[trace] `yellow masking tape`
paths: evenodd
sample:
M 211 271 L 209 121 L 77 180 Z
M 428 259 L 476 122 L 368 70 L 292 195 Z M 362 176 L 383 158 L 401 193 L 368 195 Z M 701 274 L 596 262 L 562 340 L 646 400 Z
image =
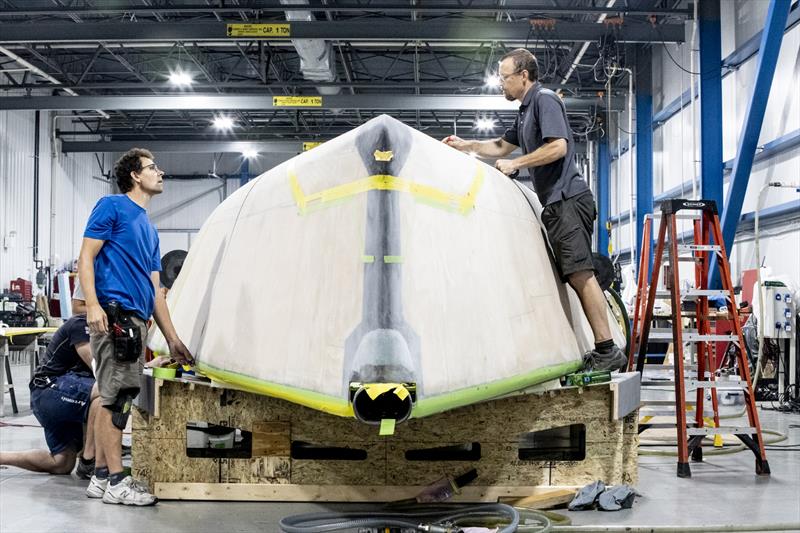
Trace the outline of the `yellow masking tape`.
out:
M 385 256 L 384 257 L 384 263 L 387 264 L 393 264 L 402 263 L 402 256 L 387 255 Z
M 227 24 L 227 36 L 230 37 L 285 37 L 290 37 L 291 33 L 290 24 Z
M 320 142 L 303 142 L 303 143 L 302 147 L 303 151 L 307 151 L 320 145 L 324 143 Z
M 457 195 L 443 191 L 434 187 L 413 182 L 406 179 L 390 175 L 374 175 L 337 186 L 309 195 L 305 194 L 294 171 L 294 167 L 290 165 L 287 172 L 293 196 L 301 214 L 305 214 L 307 210 L 320 204 L 326 204 L 348 198 L 358 194 L 372 190 L 391 190 L 411 193 L 417 200 L 430 205 L 448 210 L 455 210 L 461 214 L 465 214 L 474 207 L 477 195 L 484 181 L 484 173 L 482 167 L 478 166 L 476 173 L 468 191 L 462 195 Z
M 385 162 L 391 161 L 393 157 L 393 153 L 391 150 L 383 151 L 375 150 L 374 154 L 373 154 L 376 161 Z
M 374 400 L 380 395 L 393 390 L 395 395 L 402 400 L 406 399 L 410 394 L 403 384 L 395 383 L 378 383 L 376 384 L 372 384 L 364 385 L 364 389 L 370 399 Z
M 372 255 L 363 255 L 362 257 L 362 261 L 365 263 L 374 263 L 375 257 Z
M 374 400 L 380 395 L 393 389 L 400 384 L 394 383 L 380 383 L 378 384 L 373 384 L 365 385 L 364 388 L 370 399 Z
M 273 96 L 273 106 L 278 107 L 322 107 L 322 96 Z

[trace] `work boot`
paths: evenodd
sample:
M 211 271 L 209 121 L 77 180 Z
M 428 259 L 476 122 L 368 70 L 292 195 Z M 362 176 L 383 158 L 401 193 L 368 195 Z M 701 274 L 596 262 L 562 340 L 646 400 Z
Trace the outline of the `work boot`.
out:
M 87 497 L 95 499 L 103 498 L 108 484 L 108 478 L 104 479 L 99 479 L 96 475 L 92 475 L 90 483 L 87 488 L 86 493 Z
M 115 485 L 109 483 L 104 494 L 102 499 L 104 503 L 113 504 L 119 504 L 137 506 L 148 506 L 156 504 L 158 500 L 155 496 L 148 492 L 147 487 L 143 484 L 133 479 L 132 476 L 128 476 Z
M 628 363 L 628 357 L 615 345 L 610 353 L 601 353 L 596 350 L 591 350 L 584 355 L 584 370 L 589 371 L 625 371 Z

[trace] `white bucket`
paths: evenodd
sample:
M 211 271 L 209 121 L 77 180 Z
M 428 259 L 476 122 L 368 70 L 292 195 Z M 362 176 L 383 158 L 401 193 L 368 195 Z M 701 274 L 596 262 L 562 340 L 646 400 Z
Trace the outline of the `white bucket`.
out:
M 233 448 L 235 431 L 231 430 L 230 432 L 220 436 L 209 435 L 208 439 L 209 443 L 209 447 L 213 449 L 229 449 Z

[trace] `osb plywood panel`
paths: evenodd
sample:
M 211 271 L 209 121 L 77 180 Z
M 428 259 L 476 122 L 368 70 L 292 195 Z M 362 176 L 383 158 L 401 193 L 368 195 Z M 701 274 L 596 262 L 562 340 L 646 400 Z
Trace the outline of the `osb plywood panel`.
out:
M 404 486 L 425 485 L 444 475 L 457 476 L 472 468 L 477 468 L 476 486 L 507 486 L 582 485 L 600 478 L 609 484 L 636 482 L 638 437 L 636 412 L 620 421 L 610 421 L 611 391 L 605 386 L 552 391 L 539 395 L 521 395 L 473 405 L 399 425 L 394 436 L 380 437 L 376 427 L 329 415 L 280 400 L 244 392 L 200 386 L 193 388 L 179 382 L 165 382 L 160 389 L 160 410 L 158 419 L 135 410 L 133 421 L 133 475 L 151 483 L 262 483 L 266 484 Z M 186 457 L 186 423 L 190 421 L 204 421 L 254 432 L 254 453 L 251 459 L 202 459 Z M 518 459 L 518 442 L 522 433 L 582 423 L 586 426 L 586 458 L 582 461 L 528 461 Z M 409 461 L 404 457 L 407 450 L 473 443 L 480 443 L 481 455 L 478 461 Z M 350 448 L 367 451 L 365 461 L 290 459 L 290 443 L 299 441 L 318 446 Z

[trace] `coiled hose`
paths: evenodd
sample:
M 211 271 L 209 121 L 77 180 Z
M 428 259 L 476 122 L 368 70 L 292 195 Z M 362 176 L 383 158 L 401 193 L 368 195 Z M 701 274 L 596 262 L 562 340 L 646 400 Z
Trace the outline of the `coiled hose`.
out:
M 410 508 L 401 512 L 389 510 L 373 511 L 359 511 L 316 513 L 289 516 L 282 519 L 279 523 L 280 530 L 286 533 L 326 533 L 361 528 L 373 528 L 398 527 L 433 533 L 454 533 L 460 530 L 456 524 L 469 519 L 485 519 L 491 517 L 508 524 L 501 526 L 497 533 L 513 533 L 518 529 L 520 518 L 519 512 L 511 506 L 499 503 L 482 505 L 459 507 L 455 509 L 438 507 L 434 509 L 414 510 Z

